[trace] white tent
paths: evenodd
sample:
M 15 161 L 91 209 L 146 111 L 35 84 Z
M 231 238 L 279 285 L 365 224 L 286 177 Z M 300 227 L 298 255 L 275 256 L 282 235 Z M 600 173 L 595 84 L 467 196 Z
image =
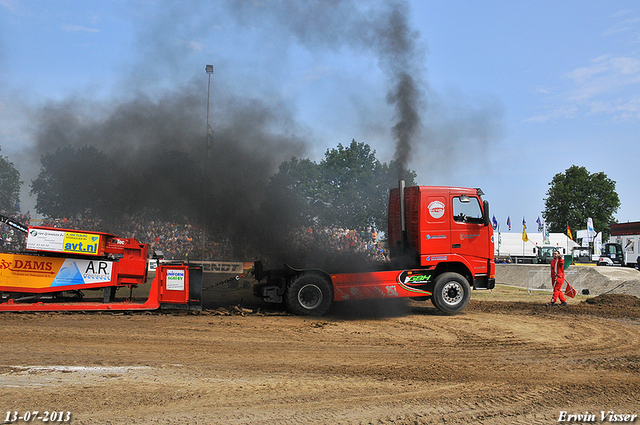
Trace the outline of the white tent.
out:
M 495 232 L 494 236 L 495 240 L 495 251 L 496 255 L 509 255 L 519 257 L 533 257 L 536 255 L 533 250 L 537 247 L 548 246 L 553 246 L 565 249 L 565 253 L 571 253 L 573 247 L 580 246 L 562 233 L 549 233 L 550 245 L 543 245 L 543 233 L 527 233 L 528 238 L 528 242 L 523 242 L 522 236 L 522 232 Z

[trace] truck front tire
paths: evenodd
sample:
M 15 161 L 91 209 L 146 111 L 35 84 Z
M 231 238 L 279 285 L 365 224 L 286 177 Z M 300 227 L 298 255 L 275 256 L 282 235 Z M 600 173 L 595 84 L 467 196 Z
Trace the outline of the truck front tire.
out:
M 471 290 L 468 282 L 464 277 L 457 273 L 452 272 L 448 272 L 440 275 L 436 278 L 432 297 L 432 301 L 435 307 L 441 311 L 450 314 L 456 313 L 464 309 L 469 302 Z
M 316 316 L 324 315 L 331 307 L 333 300 L 333 293 L 331 283 L 325 278 L 317 274 L 301 274 L 293 278 L 285 294 L 285 303 L 289 311 L 297 315 Z

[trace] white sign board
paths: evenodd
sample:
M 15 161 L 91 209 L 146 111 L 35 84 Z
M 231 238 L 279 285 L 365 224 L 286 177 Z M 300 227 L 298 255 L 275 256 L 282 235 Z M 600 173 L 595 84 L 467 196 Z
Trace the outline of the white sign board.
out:
M 30 229 L 27 238 L 26 248 L 33 250 L 58 251 L 62 252 L 64 242 L 65 232 L 61 231 L 38 229 Z
M 167 270 L 166 279 L 166 289 L 169 290 L 184 291 L 185 287 L 185 270 Z

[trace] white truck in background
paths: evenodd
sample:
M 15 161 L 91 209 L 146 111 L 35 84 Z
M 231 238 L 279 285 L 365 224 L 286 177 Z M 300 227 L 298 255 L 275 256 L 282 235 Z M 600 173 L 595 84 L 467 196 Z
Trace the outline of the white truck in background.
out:
M 598 262 L 599 265 L 624 265 L 637 268 L 640 254 L 640 222 L 629 222 L 625 223 L 611 224 L 611 235 L 609 243 L 605 244 L 600 260 Z M 616 253 L 619 258 L 621 253 L 621 258 L 616 261 L 615 257 Z
M 622 251 L 622 259 L 625 263 L 623 265 L 631 267 L 638 267 L 638 256 L 640 256 L 640 221 L 633 221 L 635 222 L 611 224 L 611 237 L 609 240 L 609 244 L 617 244 Z M 608 249 L 613 252 L 613 247 Z M 603 252 L 603 257 L 605 257 L 605 252 Z
M 521 232 L 499 232 L 495 245 L 495 255 L 496 261 L 500 263 L 505 262 L 524 264 L 548 263 L 545 257 L 552 254 L 553 249 L 558 249 L 564 255 L 571 254 L 574 247 L 580 246 L 562 233 L 550 233 L 548 243 L 545 243 L 544 238 L 542 233 L 528 233 L 528 241 L 523 241 Z

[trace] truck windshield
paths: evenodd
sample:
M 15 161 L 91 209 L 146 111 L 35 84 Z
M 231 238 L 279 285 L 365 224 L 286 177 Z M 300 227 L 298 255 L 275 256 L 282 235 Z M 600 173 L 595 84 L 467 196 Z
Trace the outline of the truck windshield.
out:
M 453 197 L 453 212 L 454 220 L 460 222 L 466 222 L 483 223 L 483 217 L 481 208 L 478 199 L 474 197 L 463 196 Z
M 550 263 L 550 262 L 553 257 L 553 251 L 557 248 L 553 247 L 542 247 L 539 252 L 541 259 L 542 257 L 543 262 Z

